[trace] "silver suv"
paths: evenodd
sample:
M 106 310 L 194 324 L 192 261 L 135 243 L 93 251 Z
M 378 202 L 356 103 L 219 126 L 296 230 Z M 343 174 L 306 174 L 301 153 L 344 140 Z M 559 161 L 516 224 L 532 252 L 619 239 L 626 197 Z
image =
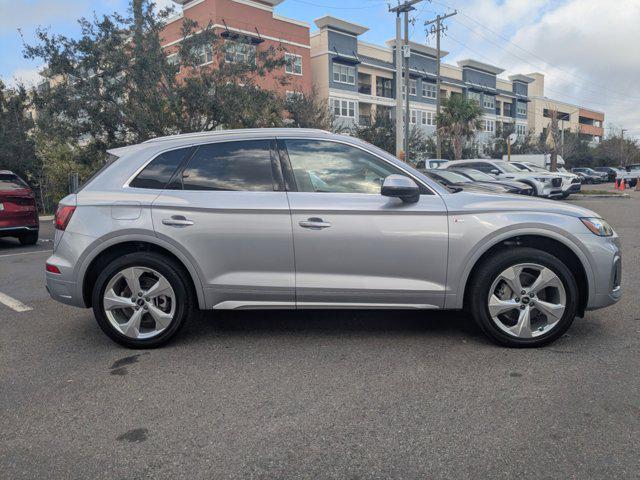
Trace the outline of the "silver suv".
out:
M 92 307 L 99 326 L 114 340 L 129 347 L 155 347 L 174 336 L 195 310 L 356 308 L 375 309 L 468 309 L 491 339 L 508 346 L 537 346 L 549 343 L 566 331 L 576 315 L 613 304 L 621 297 L 619 238 L 606 222 L 587 209 L 523 196 L 471 193 L 447 189 L 382 150 L 357 139 L 314 130 L 292 129 L 259 129 L 172 136 L 110 151 L 114 159 L 78 192 L 63 199 L 57 211 L 54 252 L 46 264 L 47 287 L 53 299 L 80 307 Z
M 526 172 L 506 161 L 500 160 L 493 160 L 474 159 L 470 160 L 462 160 L 452 161 L 442 164 L 440 168 L 452 169 L 461 168 L 469 168 L 481 171 L 493 176 L 499 180 L 513 180 L 525 183 L 533 188 L 536 196 L 547 198 L 559 198 L 563 196 L 562 185 L 562 179 L 557 175 L 550 172 Z

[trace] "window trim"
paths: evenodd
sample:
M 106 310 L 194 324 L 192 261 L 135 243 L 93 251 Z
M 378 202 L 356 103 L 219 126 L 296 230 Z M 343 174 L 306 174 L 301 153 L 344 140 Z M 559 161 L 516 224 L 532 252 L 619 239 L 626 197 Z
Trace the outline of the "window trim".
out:
M 278 150 L 285 181 L 285 187 L 287 192 L 318 194 L 325 195 L 381 195 L 379 194 L 353 193 L 335 192 L 299 192 L 291 164 L 286 144 L 286 140 L 307 140 L 329 142 L 341 144 L 358 149 L 377 158 L 386 164 L 401 172 L 416 182 L 421 191 L 419 195 L 438 195 L 437 191 L 427 184 L 421 179 L 417 177 L 411 172 L 402 167 L 367 149 L 349 142 L 331 138 L 302 137 L 292 136 L 277 136 L 277 143 Z
M 303 72 L 302 55 L 297 54 L 288 52 L 285 52 L 284 57 L 285 55 L 285 73 L 290 75 L 303 76 Z M 288 69 L 289 65 L 296 67 L 295 66 L 295 61 L 299 58 L 300 60 L 300 73 L 295 72 L 295 68 L 290 71 Z M 294 62 L 287 61 L 287 57 L 293 57 Z

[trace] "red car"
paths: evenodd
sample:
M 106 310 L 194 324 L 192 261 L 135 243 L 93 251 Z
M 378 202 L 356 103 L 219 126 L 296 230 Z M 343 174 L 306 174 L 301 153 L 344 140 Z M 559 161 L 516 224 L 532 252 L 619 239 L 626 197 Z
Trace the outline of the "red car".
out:
M 0 170 L 0 237 L 17 237 L 22 245 L 32 245 L 36 243 L 38 239 L 39 227 L 39 221 L 34 192 L 31 189 L 22 179 L 10 171 Z

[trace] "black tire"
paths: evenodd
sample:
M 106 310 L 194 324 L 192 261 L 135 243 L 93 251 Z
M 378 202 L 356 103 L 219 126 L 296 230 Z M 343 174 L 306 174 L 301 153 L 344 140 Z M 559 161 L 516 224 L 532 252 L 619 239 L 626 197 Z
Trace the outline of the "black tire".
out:
M 33 231 L 28 233 L 20 235 L 18 239 L 21 245 L 32 245 L 36 244 L 38 240 L 39 232 L 37 231 Z
M 576 315 L 578 303 L 578 288 L 574 277 L 566 265 L 558 258 L 548 253 L 534 248 L 524 247 L 516 247 L 498 253 L 485 260 L 475 271 L 469 282 L 469 293 L 467 307 L 483 332 L 496 343 L 510 347 L 539 347 L 550 344 L 564 334 L 571 325 Z M 562 282 L 566 295 L 566 307 L 562 317 L 550 331 L 538 337 L 525 339 L 512 336 L 502 331 L 494 322 L 489 312 L 488 303 L 489 290 L 493 282 L 500 273 L 511 266 L 522 263 L 535 263 L 546 267 L 552 270 Z
M 125 255 L 114 260 L 105 267 L 97 279 L 92 292 L 92 304 L 95 318 L 102 331 L 116 342 L 128 348 L 155 348 L 163 345 L 174 338 L 194 311 L 196 303 L 195 295 L 190 286 L 190 280 L 183 268 L 170 258 L 153 252 L 136 252 Z M 138 266 L 150 268 L 162 274 L 169 282 L 174 291 L 176 298 L 176 306 L 175 315 L 170 325 L 162 332 L 154 337 L 146 339 L 135 339 L 127 337 L 116 330 L 110 323 L 104 311 L 103 302 L 104 293 L 108 283 L 113 276 L 123 269 L 132 266 Z

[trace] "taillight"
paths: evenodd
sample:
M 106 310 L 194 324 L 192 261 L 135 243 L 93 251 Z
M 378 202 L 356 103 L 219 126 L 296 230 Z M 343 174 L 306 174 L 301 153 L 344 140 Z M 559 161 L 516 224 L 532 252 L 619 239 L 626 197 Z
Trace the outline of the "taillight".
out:
M 46 264 L 46 268 L 45 266 L 46 271 L 52 273 L 56 274 L 60 274 L 61 273 L 58 267 L 54 265 L 47 263 Z
M 75 206 L 71 206 L 59 205 L 56 211 L 55 216 L 55 228 L 64 232 L 76 208 Z

